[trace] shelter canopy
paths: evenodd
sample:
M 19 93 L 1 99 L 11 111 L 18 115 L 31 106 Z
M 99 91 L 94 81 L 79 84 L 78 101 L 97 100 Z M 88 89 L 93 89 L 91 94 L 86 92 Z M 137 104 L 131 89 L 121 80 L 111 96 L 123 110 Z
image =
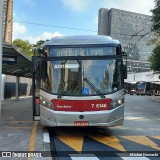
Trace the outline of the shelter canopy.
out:
M 31 58 L 30 58 L 22 53 L 15 45 L 4 42 L 3 43 L 3 53 L 2 58 L 3 56 L 2 63 L 2 74 L 10 75 L 14 76 L 23 77 L 31 78 L 32 76 L 32 63 Z

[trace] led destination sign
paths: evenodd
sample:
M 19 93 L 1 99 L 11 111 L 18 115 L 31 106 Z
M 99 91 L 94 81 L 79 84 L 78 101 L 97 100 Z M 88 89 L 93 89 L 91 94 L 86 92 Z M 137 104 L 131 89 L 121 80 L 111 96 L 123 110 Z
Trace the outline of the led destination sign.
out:
M 114 47 L 100 47 L 102 48 L 98 47 L 98 48 L 96 47 L 94 48 L 65 48 L 55 49 L 51 48 L 50 51 L 50 56 L 99 56 L 112 55 L 116 55 L 116 48 Z

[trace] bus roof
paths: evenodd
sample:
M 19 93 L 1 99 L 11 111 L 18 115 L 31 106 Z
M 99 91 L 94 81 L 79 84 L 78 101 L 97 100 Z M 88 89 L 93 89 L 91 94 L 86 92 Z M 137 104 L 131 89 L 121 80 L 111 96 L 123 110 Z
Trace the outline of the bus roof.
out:
M 97 44 L 104 44 L 114 46 L 116 46 L 121 43 L 117 40 L 115 40 L 108 36 L 94 35 L 91 35 L 87 36 L 65 36 L 55 37 L 50 40 L 45 42 L 44 45 L 44 46 L 61 45 L 88 45 L 92 44 L 90 45 Z
M 124 83 L 136 84 L 136 81 L 128 81 L 130 82 L 126 82 Z

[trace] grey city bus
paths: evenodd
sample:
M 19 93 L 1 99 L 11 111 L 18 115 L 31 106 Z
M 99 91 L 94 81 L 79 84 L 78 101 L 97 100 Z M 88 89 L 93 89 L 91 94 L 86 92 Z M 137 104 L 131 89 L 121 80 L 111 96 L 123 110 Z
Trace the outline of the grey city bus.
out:
M 45 42 L 42 49 L 37 49 L 33 58 L 33 92 L 34 90 L 33 99 L 33 117 L 36 121 L 39 117 L 41 125 L 54 127 L 59 126 L 117 126 L 123 124 L 124 116 L 124 81 L 127 77 L 127 67 L 123 64 L 123 60 L 126 55 L 125 53 L 121 51 L 121 46 L 119 41 L 115 40 L 108 36 L 72 36 L 68 37 L 57 37 Z
M 137 81 L 136 84 L 136 89 L 135 93 L 138 95 L 150 95 L 150 96 L 154 95 L 155 91 L 155 84 L 153 82 L 141 81 Z

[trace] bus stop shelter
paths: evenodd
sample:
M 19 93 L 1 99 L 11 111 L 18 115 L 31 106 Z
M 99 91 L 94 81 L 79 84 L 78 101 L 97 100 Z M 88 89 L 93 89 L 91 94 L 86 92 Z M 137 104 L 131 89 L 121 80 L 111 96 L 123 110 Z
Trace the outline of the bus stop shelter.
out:
M 30 58 L 20 51 L 15 45 L 4 42 L 3 41 L 3 46 L 2 63 L 2 74 L 16 76 L 16 86 L 15 93 L 17 101 L 19 98 L 18 94 L 19 78 L 20 77 L 32 78 L 32 63 L 31 58 Z

